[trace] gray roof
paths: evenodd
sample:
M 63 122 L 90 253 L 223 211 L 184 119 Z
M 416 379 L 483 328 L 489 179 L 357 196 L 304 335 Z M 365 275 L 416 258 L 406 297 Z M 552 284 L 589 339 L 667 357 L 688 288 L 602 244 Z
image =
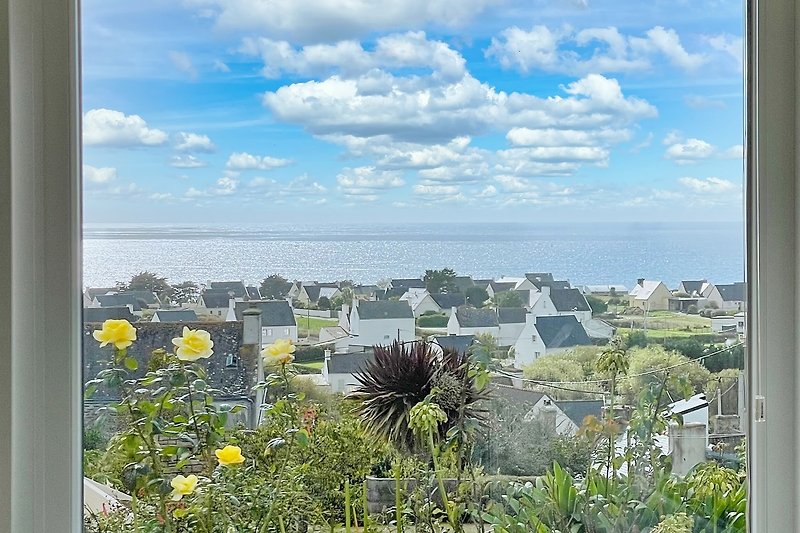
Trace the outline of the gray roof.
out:
M 106 294 L 104 295 L 97 295 L 95 298 L 102 307 L 115 307 L 131 305 L 134 311 L 141 311 L 143 302 L 146 307 L 146 303 L 132 295 L 128 294 Z
M 475 342 L 475 335 L 443 335 L 441 336 L 434 336 L 434 342 L 444 349 L 449 349 L 454 350 L 460 353 L 466 353 L 467 349 Z
M 429 295 L 440 308 L 449 310 L 453 307 L 457 307 L 465 304 L 466 302 L 465 295 L 460 293 L 438 293 Z
M 320 295 L 321 285 L 304 285 L 303 288 L 308 296 L 310 301 L 315 302 L 319 300 Z
M 201 296 L 203 303 L 206 308 L 228 308 L 230 298 L 229 291 L 224 289 L 206 289 Z
M 503 282 L 491 281 L 489 284 L 495 293 L 513 290 L 516 285 L 516 282 Z
M 461 327 L 475 328 L 480 327 L 497 327 L 499 324 L 496 312 L 492 309 L 479 309 L 467 306 L 462 306 L 457 308 L 456 315 L 458 322 Z
M 489 385 L 491 397 L 499 398 L 514 406 L 521 408 L 532 408 L 545 394 L 527 389 L 518 388 L 494 382 Z
M 455 276 L 453 279 L 453 283 L 455 287 L 457 292 L 466 292 L 467 289 L 474 286 L 475 284 L 473 280 L 470 276 Z
M 602 400 L 570 400 L 566 401 L 556 401 L 555 404 L 566 415 L 580 428 L 583 424 L 584 419 L 588 416 L 594 416 L 599 419 L 601 415 L 602 408 L 604 404 Z
M 361 320 L 392 319 L 414 318 L 412 310 L 407 301 L 360 301 L 358 304 L 358 315 Z
M 358 285 L 353 288 L 354 294 L 364 296 L 372 296 L 381 289 L 376 285 Z
M 291 307 L 286 300 L 256 300 L 258 301 L 235 302 L 235 314 L 237 320 L 243 320 L 243 312 L 247 309 L 257 309 L 261 310 L 261 323 L 263 327 L 296 326 L 296 320 Z
M 685 292 L 690 295 L 694 293 L 700 294 L 702 287 L 705 282 L 704 279 L 700 281 L 682 281 L 681 284 Z
M 247 356 L 241 350 L 242 332 L 243 326 L 241 322 L 205 323 L 186 324 L 182 323 L 158 323 L 147 322 L 134 324 L 137 331 L 137 339 L 128 350 L 127 355 L 136 359 L 139 363 L 137 371 L 131 373 L 133 377 L 141 377 L 148 371 L 147 364 L 153 351 L 160 348 L 173 352 L 172 338 L 181 337 L 184 326 L 208 331 L 214 344 L 212 357 L 203 359 L 197 362 L 205 367 L 207 374 L 206 380 L 209 386 L 220 391 L 215 397 L 219 399 L 251 397 L 251 390 L 256 381 L 257 355 Z M 111 345 L 100 349 L 98 342 L 93 339 L 92 332 L 98 328 L 98 324 L 85 324 L 83 328 L 84 337 L 83 348 L 83 372 L 84 382 L 94 378 L 98 371 L 108 367 L 108 362 L 114 357 Z M 99 400 L 108 400 L 117 397 L 117 390 L 107 390 L 100 387 L 92 399 Z M 227 367 L 227 358 L 232 354 L 239 360 L 238 364 Z
M 540 316 L 536 318 L 535 326 L 543 342 L 548 349 L 563 348 L 584 345 L 592 345 L 591 341 L 582 325 L 579 323 L 574 315 L 565 315 L 563 316 Z
M 473 279 L 475 286 L 486 289 L 490 284 L 494 282 L 494 280 L 490 279 Z
M 551 282 L 555 280 L 552 273 L 537 272 L 539 273 L 526 273 L 525 276 L 529 281 L 534 282 Z
M 113 319 L 117 320 L 124 319 L 130 322 L 134 321 L 138 318 L 131 314 L 130 309 L 126 306 L 120 306 L 116 307 L 88 308 L 83 308 L 83 319 L 84 323 L 101 323 L 106 320 Z
M 198 318 L 196 312 L 192 310 L 179 309 L 181 310 L 158 310 L 154 313 L 157 315 L 160 322 L 197 322 Z
M 728 284 L 716 285 L 724 301 L 746 301 L 747 297 L 747 290 L 746 283 L 742 282 L 736 282 L 738 283 Z
M 391 288 L 425 288 L 426 286 L 425 282 L 421 279 L 417 278 L 399 278 L 391 280 Z
M 151 291 L 141 290 L 130 290 L 128 291 L 121 291 L 117 294 L 126 295 L 130 295 L 137 299 L 142 300 L 145 304 L 150 305 L 156 305 L 161 304 L 156 294 Z
M 540 289 L 543 287 L 550 287 L 552 291 L 552 289 L 570 289 L 571 287 L 569 281 L 563 280 L 557 280 L 535 281 L 532 280 L 533 285 L 538 289 Z
M 371 349 L 361 352 L 354 352 L 338 354 L 333 354 L 327 362 L 328 370 L 329 374 L 354 374 L 363 371 L 368 363 L 374 362 L 374 351 Z
M 260 300 L 261 296 L 259 288 L 254 286 L 247 286 L 246 289 L 248 297 L 251 300 Z
M 87 288 L 85 292 L 88 297 L 93 300 L 96 296 L 106 294 L 110 292 L 117 292 L 118 289 L 114 288 Z
M 551 289 L 550 293 L 550 297 L 555 307 L 559 312 L 582 311 L 591 311 L 591 307 L 589 306 L 585 297 L 578 289 Z
M 219 290 L 227 292 L 234 292 L 234 298 L 247 298 L 247 291 L 243 281 L 225 281 L 223 282 L 211 282 L 210 287 L 214 290 Z
M 500 324 L 525 323 L 527 312 L 524 308 L 498 308 L 498 320 Z

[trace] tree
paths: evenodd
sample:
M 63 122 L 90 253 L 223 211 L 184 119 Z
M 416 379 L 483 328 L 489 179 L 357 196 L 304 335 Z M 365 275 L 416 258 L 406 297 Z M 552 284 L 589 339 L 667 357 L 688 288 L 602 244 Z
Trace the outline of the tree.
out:
M 328 297 L 324 296 L 320 296 L 318 300 L 317 305 L 318 308 L 322 310 L 327 310 L 331 309 L 331 301 Z
M 489 296 L 486 290 L 480 287 L 471 287 L 466 290 L 465 294 L 466 302 L 470 305 L 479 308 L 483 306 L 488 299 L 489 301 Z
M 289 291 L 292 284 L 285 278 L 278 274 L 272 274 L 265 278 L 260 285 L 260 293 L 264 299 L 272 299 L 276 300 L 285 298 Z
M 427 291 L 432 294 L 441 293 L 452 293 L 456 291 L 455 280 L 456 274 L 454 270 L 450 268 L 445 268 L 440 270 L 426 270 L 423 280 L 426 284 Z
M 606 313 L 608 309 L 608 304 L 601 299 L 590 295 L 585 297 L 592 311 L 593 316 L 594 315 Z
M 651 384 L 658 383 L 667 378 L 667 388 L 670 397 L 676 400 L 704 390 L 710 374 L 709 370 L 704 367 L 699 363 L 675 351 L 668 351 L 659 345 L 650 345 L 645 348 L 634 348 L 629 351 L 629 378 L 622 380 L 619 386 L 620 393 L 628 395 L 628 400 L 632 401 L 639 392 L 647 388 Z
M 155 273 L 147 271 L 143 271 L 133 276 L 128 283 L 117 282 L 117 286 L 120 290 L 127 291 L 148 291 L 154 293 L 163 300 L 169 300 L 173 292 L 173 287 L 168 283 L 166 278 L 159 276 Z
M 184 281 L 184 282 L 177 284 L 172 287 L 173 289 L 172 301 L 177 304 L 195 303 L 200 292 L 198 284 L 192 281 Z
M 522 298 L 518 292 L 514 291 L 504 291 L 496 294 L 494 298 L 494 302 L 497 307 L 516 308 L 525 307 Z

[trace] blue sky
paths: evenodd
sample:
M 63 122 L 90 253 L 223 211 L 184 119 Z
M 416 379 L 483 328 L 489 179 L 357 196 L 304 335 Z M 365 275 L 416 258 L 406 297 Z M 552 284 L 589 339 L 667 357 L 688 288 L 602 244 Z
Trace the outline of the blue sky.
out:
M 742 4 L 734 1 L 482 0 L 138 0 L 83 0 L 83 83 L 85 218 L 86 222 L 263 223 L 276 221 L 375 222 L 414 221 L 737 221 L 742 217 Z

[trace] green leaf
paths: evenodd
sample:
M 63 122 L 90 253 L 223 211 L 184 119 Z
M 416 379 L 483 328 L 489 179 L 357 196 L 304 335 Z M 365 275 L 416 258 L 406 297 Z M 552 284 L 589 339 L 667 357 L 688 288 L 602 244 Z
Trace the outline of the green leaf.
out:
M 138 369 L 138 363 L 136 359 L 132 357 L 126 357 L 124 360 L 124 366 L 129 370 L 134 371 Z
M 301 429 L 295 434 L 295 438 L 299 446 L 303 448 L 307 448 L 309 441 L 309 434 L 305 429 Z
M 207 385 L 205 381 L 201 379 L 196 379 L 192 384 L 194 390 L 199 391 L 203 391 L 206 389 Z

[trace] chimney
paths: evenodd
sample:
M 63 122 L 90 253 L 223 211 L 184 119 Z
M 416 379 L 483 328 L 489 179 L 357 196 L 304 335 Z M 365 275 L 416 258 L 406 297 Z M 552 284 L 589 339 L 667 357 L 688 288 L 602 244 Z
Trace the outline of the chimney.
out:
M 250 308 L 243 311 L 243 335 L 242 339 L 243 349 L 249 351 L 256 360 L 256 373 L 254 385 L 264 381 L 265 374 L 262 357 L 260 355 L 262 341 L 261 310 L 256 308 Z M 250 414 L 250 427 L 253 428 L 259 426 L 262 412 L 261 407 L 264 400 L 264 390 L 260 389 L 255 392 L 255 396 Z
M 324 383 L 329 384 L 329 363 L 331 359 L 331 349 L 324 349 L 324 363 L 322 369 L 322 375 Z
M 637 284 L 642 287 L 644 286 L 644 284 L 645 278 L 640 278 L 637 280 Z
M 545 397 L 543 402 L 544 404 L 541 414 L 542 420 L 546 428 L 554 432 L 556 431 L 557 423 L 557 411 L 551 399 Z

